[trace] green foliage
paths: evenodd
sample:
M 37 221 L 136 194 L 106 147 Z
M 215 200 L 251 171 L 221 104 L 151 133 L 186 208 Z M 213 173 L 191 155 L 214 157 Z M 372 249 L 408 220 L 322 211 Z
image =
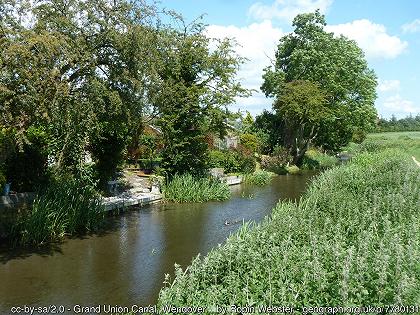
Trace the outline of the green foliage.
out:
M 284 123 L 280 116 L 264 110 L 262 114 L 256 116 L 254 127 L 256 131 L 255 132 L 260 135 L 262 141 L 262 145 L 261 150 L 263 154 L 271 154 L 276 146 L 283 144 L 284 135 L 283 133 L 284 127 Z
M 362 130 L 358 129 L 354 131 L 352 137 L 351 142 L 357 143 L 361 143 L 366 139 L 367 133 Z
M 27 142 L 24 135 L 30 126 L 42 126 L 49 137 L 48 154 L 55 159 L 57 172 L 77 174 L 86 154 L 90 150 L 97 163 L 97 170 L 101 185 L 113 174 L 128 146 L 138 143 L 145 112 L 156 118 L 162 127 L 164 144 L 163 165 L 170 175 L 179 172 L 205 172 L 208 149 L 203 136 L 209 132 L 226 133 L 225 119 L 230 115 L 226 107 L 234 101 L 235 97 L 248 94 L 234 77 L 243 59 L 234 52 L 232 40 L 211 39 L 206 36 L 204 23 L 196 21 L 187 25 L 177 13 L 166 11 L 159 13 L 157 8 L 142 1 L 115 1 L 111 3 L 105 0 L 81 1 L 82 0 L 36 2 L 28 6 L 25 0 L 17 0 L 12 3 L 22 11 L 15 15 L 4 9 L 0 20 L 1 40 L 0 60 L 2 67 L 0 79 L 1 128 L 16 129 L 16 142 L 20 148 Z M 18 16 L 31 16 L 32 26 L 23 25 Z
M 420 258 L 420 222 L 419 218 L 420 170 L 403 154 L 394 151 L 376 154 L 363 154 L 352 163 L 329 170 L 315 179 L 299 203 L 279 203 L 271 217 L 255 227 L 247 223 L 227 240 L 226 244 L 213 250 L 204 258 L 197 257 L 185 271 L 177 267 L 174 281 L 166 280 L 167 285 L 160 293 L 158 305 L 190 306 L 195 305 L 207 306 L 250 305 L 291 305 L 295 307 L 335 305 L 342 306 L 416 304 L 420 296 L 420 272 L 418 265 Z
M 261 164 L 261 168 L 280 175 L 287 173 L 286 167 L 289 165 L 292 160 L 292 157 L 287 149 L 282 146 L 278 145 L 274 147 L 272 156 L 262 156 L 260 164 Z
M 15 133 L 10 135 L 9 150 L 8 156 L 4 163 L 4 165 L 8 180 L 13 184 L 13 189 L 21 192 L 34 191 L 41 185 L 46 183 L 47 179 L 48 140 L 48 136 L 44 129 L 41 127 L 30 126 L 24 133 L 25 142 L 19 147 L 17 141 L 17 137 Z
M 231 165 L 234 165 L 234 159 L 230 159 L 232 155 L 231 156 L 230 151 L 211 150 L 209 153 L 209 167 L 212 168 L 223 168 L 226 173 L 228 169 L 231 169 Z
M 168 184 L 164 185 L 163 191 L 165 200 L 182 203 L 183 202 L 202 202 L 215 200 L 216 201 L 220 201 L 229 199 L 231 193 L 227 184 L 220 181 L 220 180 L 210 177 L 196 177 L 190 174 L 186 174 L 180 175 L 176 174 Z
M 209 168 L 223 168 L 226 173 L 250 173 L 254 172 L 256 166 L 256 162 L 251 152 L 240 148 L 233 150 L 228 150 L 224 151 L 214 150 L 210 151 L 209 158 Z
M 369 69 L 362 50 L 352 41 L 343 36 L 337 37 L 325 31 L 325 17 L 317 12 L 297 15 L 292 23 L 295 28 L 293 32 L 281 38 L 276 53 L 275 66 L 266 68 L 263 76 L 264 82 L 261 88 L 266 95 L 281 100 L 280 96 L 285 94 L 284 90 L 285 84 L 298 80 L 303 80 L 318 84 L 325 96 L 326 100 L 325 106 L 329 109 L 327 113 L 328 119 L 319 116 L 320 112 L 314 114 L 315 122 L 311 122 L 309 113 L 302 116 L 307 118 L 306 128 L 312 131 L 312 126 L 319 129 L 314 140 L 314 144 L 330 150 L 337 150 L 349 142 L 355 129 L 366 131 L 373 127 L 376 119 L 376 111 L 374 105 L 376 94 L 376 77 L 373 71 Z M 287 126 L 286 131 L 293 130 L 293 126 Z M 281 115 L 286 115 L 287 111 L 281 111 Z M 285 143 L 289 142 L 286 136 Z
M 385 149 L 389 148 L 398 149 L 410 155 L 420 159 L 420 133 L 411 132 L 407 132 L 403 133 L 390 133 L 374 134 L 368 135 L 368 137 L 363 143 L 359 144 L 354 144 L 351 146 L 344 148 L 352 154 L 356 154 L 364 152 L 378 152 Z
M 99 187 L 105 190 L 107 181 L 108 181 L 114 178 L 117 167 L 122 163 L 124 150 L 126 146 L 127 132 L 126 127 L 122 130 L 118 130 L 119 125 L 115 128 L 112 128 L 114 124 L 102 124 L 105 125 L 97 139 L 94 140 L 90 146 L 90 150 L 95 163 L 96 174 L 99 180 Z
M 338 161 L 336 157 L 323 153 L 318 150 L 314 148 L 307 150 L 303 159 L 302 168 L 304 169 L 308 169 L 312 170 L 317 169 L 327 169 L 337 165 Z
M 274 174 L 270 172 L 263 170 L 258 170 L 253 173 L 247 174 L 246 174 L 244 178 L 245 183 L 261 186 L 263 186 L 269 184 Z
M 186 25 L 182 19 L 178 19 L 180 29 L 172 29 L 164 33 L 159 33 L 162 44 L 156 66 L 160 82 L 156 89 L 157 93 L 153 100 L 153 104 L 159 114 L 159 125 L 163 133 L 164 148 L 162 154 L 164 167 L 170 175 L 177 173 L 204 173 L 208 156 L 208 146 L 205 140 L 205 135 L 214 132 L 222 136 L 226 134 L 227 127 L 225 121 L 229 114 L 226 106 L 234 102 L 235 97 L 248 94 L 234 77 L 244 59 L 234 52 L 232 40 L 225 39 L 220 41 L 208 38 L 205 34 L 205 25 L 197 21 Z
M 0 169 L 0 196 L 3 192 L 3 190 L 5 183 L 6 185 L 6 178 L 2 171 Z
M 262 155 L 260 164 L 261 168 L 270 172 L 272 172 L 279 175 L 283 175 L 287 173 L 286 166 L 287 168 L 287 163 L 285 164 L 283 160 L 278 156 L 272 156 Z
M 394 116 L 387 120 L 383 118 L 379 119 L 375 132 L 392 132 L 415 131 L 420 131 L 420 114 L 415 117 L 409 116 L 404 118 L 398 119 Z
M 284 120 L 285 124 L 284 145 L 292 155 L 294 164 L 301 164 L 304 154 L 311 144 L 316 138 L 322 125 L 334 119 L 332 113 L 326 105 L 326 97 L 317 84 L 306 81 L 298 80 L 284 84 L 278 93 L 273 106 L 279 116 Z
M 260 150 L 260 146 L 261 146 L 258 138 L 256 135 L 248 133 L 244 133 L 240 135 L 240 142 L 243 147 L 248 150 L 252 152 L 259 152 Z
M 100 200 L 90 185 L 86 185 L 80 181 L 69 178 L 61 178 L 49 184 L 48 188 L 39 194 L 35 200 L 31 210 L 22 217 L 15 227 L 13 233 L 14 240 L 21 245 L 26 246 L 33 245 L 38 246 L 47 242 L 60 240 L 66 235 L 73 235 L 95 230 L 100 224 L 104 215 L 104 210 Z
M 289 174 L 294 175 L 299 174 L 301 171 L 299 167 L 295 165 L 289 165 L 291 166 L 286 166 L 286 170 Z
M 30 126 L 43 126 L 50 138 L 49 152 L 56 162 L 56 168 L 60 171 L 76 173 L 88 149 L 92 147 L 99 164 L 98 169 L 102 182 L 108 175 L 104 167 L 111 167 L 109 173 L 113 172 L 132 133 L 137 133 L 143 110 L 152 103 L 153 91 L 160 81 L 156 73 L 157 56 L 161 46 L 157 34 L 158 17 L 155 8 L 142 2 L 117 1 L 110 3 L 103 0 L 62 2 L 58 1 L 37 2 L 30 6 L 24 6 L 26 1 L 16 0 L 15 5 L 23 10 L 18 15 L 31 16 L 33 23 L 31 27 L 21 24 L 16 15 L 8 14 L 0 20 L 2 48 L 0 52 L 2 63 L 2 74 L 0 78 L 0 101 L 2 108 L 0 115 L 0 124 L 7 128 L 15 128 L 19 147 L 26 143 L 25 132 Z M 159 29 L 165 32 L 166 26 Z M 103 154 L 110 148 L 109 154 Z

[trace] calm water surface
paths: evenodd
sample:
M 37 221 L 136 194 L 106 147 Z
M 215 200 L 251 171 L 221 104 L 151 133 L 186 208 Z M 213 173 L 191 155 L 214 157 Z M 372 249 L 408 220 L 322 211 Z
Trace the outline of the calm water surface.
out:
M 186 267 L 198 253 L 204 255 L 234 232 L 242 225 L 242 221 L 260 221 L 269 214 L 279 199 L 297 199 L 305 189 L 312 173 L 299 176 L 279 176 L 273 179 L 272 184 L 263 188 L 244 185 L 232 186 L 232 198 L 225 202 L 212 202 L 201 204 L 154 204 L 138 210 L 127 212 L 120 216 L 110 219 L 110 228 L 99 235 L 67 240 L 63 243 L 35 252 L 3 250 L 0 254 L 0 314 L 8 313 L 11 306 L 24 305 L 46 305 L 53 304 L 69 306 L 106 304 L 126 306 L 155 304 L 166 273 L 172 274 L 176 263 Z M 226 226 L 225 220 L 236 223 Z

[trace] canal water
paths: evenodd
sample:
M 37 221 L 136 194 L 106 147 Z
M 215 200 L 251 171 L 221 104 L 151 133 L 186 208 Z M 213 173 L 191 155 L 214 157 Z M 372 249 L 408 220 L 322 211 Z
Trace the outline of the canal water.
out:
M 125 306 L 155 304 L 166 273 L 173 274 L 175 262 L 185 268 L 197 254 L 204 255 L 219 244 L 223 244 L 227 237 L 241 226 L 243 221 L 253 221 L 258 222 L 268 215 L 279 200 L 299 198 L 313 175 L 308 173 L 298 176 L 283 175 L 275 177 L 270 185 L 263 187 L 243 185 L 232 186 L 232 198 L 224 202 L 211 202 L 200 204 L 155 204 L 136 210 L 126 212 L 120 216 L 109 219 L 109 227 L 99 235 L 87 236 L 82 238 L 68 239 L 61 244 L 55 245 L 35 251 L 4 250 L 0 252 L 0 314 L 9 313 L 12 306 L 36 305 L 43 306 L 52 304 L 70 307 L 76 304 L 83 305 L 91 305 L 105 304 Z

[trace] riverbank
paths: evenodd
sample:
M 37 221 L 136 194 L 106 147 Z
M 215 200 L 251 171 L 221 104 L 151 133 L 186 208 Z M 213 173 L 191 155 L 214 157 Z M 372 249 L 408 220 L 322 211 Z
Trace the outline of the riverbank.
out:
M 272 216 L 257 226 L 245 225 L 240 231 L 229 238 L 226 244 L 212 251 L 204 259 L 196 258 L 185 271 L 178 269 L 174 281 L 168 281 L 160 294 L 159 305 L 169 304 L 174 306 L 197 305 L 205 306 L 220 305 L 289 305 L 301 307 L 309 303 L 313 306 L 336 305 L 368 305 L 415 304 L 419 299 L 420 283 L 417 265 L 420 260 L 420 224 L 418 199 L 420 195 L 420 170 L 411 162 L 411 157 L 399 151 L 394 150 L 377 153 L 365 153 L 355 157 L 350 163 L 325 172 L 314 181 L 299 204 L 281 203 L 274 210 Z

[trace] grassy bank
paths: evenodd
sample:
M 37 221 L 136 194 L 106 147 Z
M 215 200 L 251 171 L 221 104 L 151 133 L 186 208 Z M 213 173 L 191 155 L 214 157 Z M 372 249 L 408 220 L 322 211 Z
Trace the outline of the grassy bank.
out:
M 163 187 L 164 199 L 168 201 L 179 202 L 195 202 L 218 201 L 226 200 L 230 198 L 230 190 L 227 184 L 222 182 L 219 180 L 211 177 L 199 178 L 193 176 L 189 174 L 183 175 L 175 175 L 170 182 Z
M 207 305 L 253 305 L 326 306 L 417 304 L 420 300 L 420 171 L 405 153 L 395 150 L 376 153 L 366 153 L 354 158 L 351 163 L 326 171 L 315 180 L 299 204 L 289 203 L 280 203 L 273 212 L 272 216 L 257 226 L 246 225 L 228 239 L 225 245 L 213 250 L 204 259 L 196 258 L 185 272 L 178 268 L 175 280 L 160 292 L 159 305 L 171 304 L 176 306 Z
M 358 151 L 361 152 L 367 151 L 368 152 L 376 152 L 382 150 L 386 148 L 395 148 L 403 151 L 412 156 L 415 156 L 417 160 L 420 160 L 420 132 L 388 132 L 384 133 L 369 134 L 366 140 L 362 144 L 358 146 Z

